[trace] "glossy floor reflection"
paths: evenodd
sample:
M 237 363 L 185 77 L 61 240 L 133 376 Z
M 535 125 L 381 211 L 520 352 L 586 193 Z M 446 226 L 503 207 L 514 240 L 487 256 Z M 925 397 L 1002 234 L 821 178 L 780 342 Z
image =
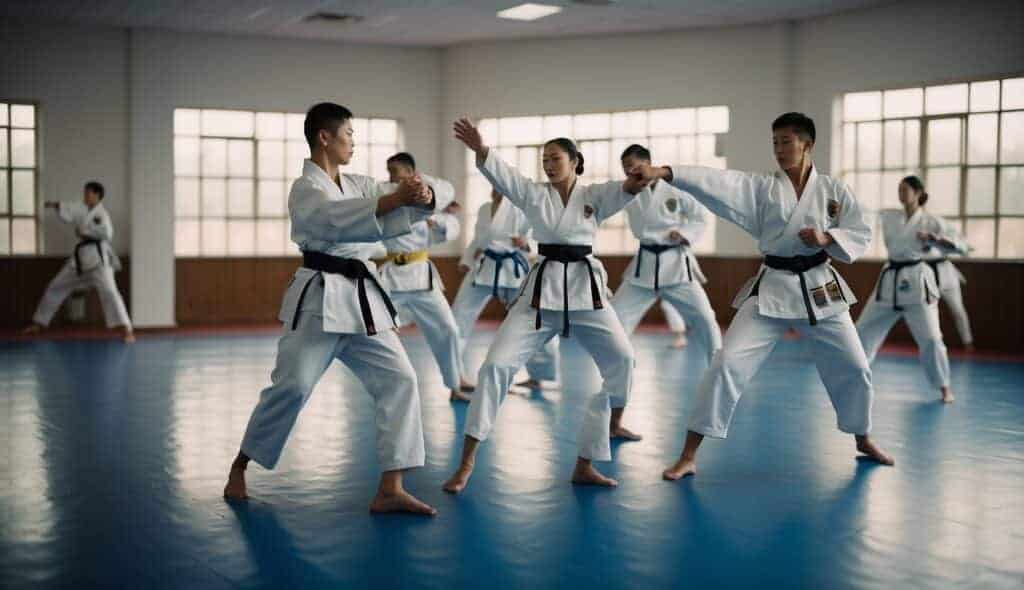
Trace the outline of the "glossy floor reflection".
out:
M 267 383 L 275 348 L 273 335 L 150 337 L 129 348 L 114 342 L 0 343 L 0 425 L 5 452 L 0 453 L 0 588 L 480 588 L 710 588 L 743 587 L 883 588 L 1022 587 L 1024 574 L 1024 364 L 953 360 L 956 405 L 941 407 L 914 358 L 884 355 L 876 365 L 875 435 L 897 458 L 896 468 L 878 468 L 855 462 L 851 438 L 836 432 L 830 405 L 799 341 L 785 341 L 738 410 L 730 440 L 705 443 L 699 476 L 671 485 L 660 480 L 660 470 L 679 453 L 682 426 L 701 367 L 695 351 L 671 351 L 667 334 L 640 334 L 636 339 L 640 365 L 627 423 L 647 436 L 643 442 L 618 445 L 604 471 L 622 481 L 618 490 L 579 489 L 568 485 L 582 400 L 598 381 L 593 366 L 572 340 L 563 344 L 564 389 L 508 399 L 492 440 L 483 446 L 469 490 L 458 498 L 444 494 L 439 487 L 456 463 L 465 405 L 451 406 L 421 336 L 404 338 L 421 377 L 428 464 L 408 477 L 408 487 L 441 510 L 438 518 L 372 517 L 366 512 L 377 478 L 367 395 L 335 364 L 305 409 L 276 472 L 250 469 L 250 503 L 232 507 L 220 498 L 224 478 L 259 390 Z M 485 331 L 473 342 L 479 358 L 493 334 Z

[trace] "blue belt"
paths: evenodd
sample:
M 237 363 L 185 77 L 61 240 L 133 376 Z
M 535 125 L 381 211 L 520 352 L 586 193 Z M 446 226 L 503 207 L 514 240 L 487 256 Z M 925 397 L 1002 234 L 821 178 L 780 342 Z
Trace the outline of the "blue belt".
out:
M 529 269 L 529 265 L 525 257 L 521 252 L 517 250 L 506 252 L 501 252 L 490 249 L 485 249 L 484 255 L 494 261 L 495 265 L 493 280 L 492 295 L 497 298 L 498 296 L 499 280 L 504 261 L 510 258 L 514 263 L 514 272 L 517 279 L 521 277 L 521 272 L 526 273 Z

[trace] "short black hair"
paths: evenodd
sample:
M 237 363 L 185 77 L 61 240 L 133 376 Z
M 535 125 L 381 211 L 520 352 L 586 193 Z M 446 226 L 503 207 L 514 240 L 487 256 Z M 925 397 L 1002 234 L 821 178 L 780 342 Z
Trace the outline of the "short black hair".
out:
M 97 194 L 100 200 L 104 199 L 105 194 L 105 190 L 103 185 L 97 181 L 88 181 L 84 186 L 84 190 L 93 192 L 93 193 Z
M 316 147 L 319 131 L 326 130 L 333 134 L 337 133 L 338 127 L 347 120 L 353 119 L 353 114 L 348 108 L 334 103 L 325 102 L 316 104 L 308 110 L 304 123 L 304 133 L 308 146 L 312 151 Z
M 387 164 L 398 163 L 406 166 L 415 171 L 416 167 L 415 160 L 411 154 L 407 152 L 400 152 L 389 157 L 386 162 Z
M 632 156 L 642 160 L 651 161 L 651 155 L 648 149 L 638 144 L 631 144 L 623 151 L 620 157 L 620 160 L 624 159 L 629 156 Z
M 816 139 L 816 134 L 815 125 L 812 119 L 802 113 L 796 112 L 789 112 L 781 115 L 774 120 L 772 124 L 772 132 L 784 128 L 791 128 L 793 132 L 805 140 L 809 140 L 813 143 Z

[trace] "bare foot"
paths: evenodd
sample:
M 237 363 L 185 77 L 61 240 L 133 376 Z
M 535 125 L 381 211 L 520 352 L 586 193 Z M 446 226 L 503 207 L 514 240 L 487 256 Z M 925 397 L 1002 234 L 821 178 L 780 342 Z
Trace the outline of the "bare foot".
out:
M 856 448 L 866 459 L 874 461 L 880 464 L 890 466 L 894 465 L 894 460 L 892 456 L 887 454 L 878 447 L 866 436 L 856 436 Z
M 248 499 L 245 477 L 245 469 L 239 468 L 232 468 L 229 474 L 229 478 L 223 493 L 225 499 L 230 500 L 244 500 Z
M 22 330 L 22 334 L 36 334 L 42 332 L 42 326 L 38 324 L 33 323 L 27 327 Z
M 945 404 L 951 404 L 955 399 L 954 395 L 949 387 L 945 387 L 940 390 L 941 394 L 941 402 Z
M 678 349 L 682 349 L 686 347 L 688 343 L 688 341 L 686 337 L 682 335 L 678 335 L 671 344 L 669 348 Z
M 406 513 L 429 516 L 436 516 L 437 510 L 431 506 L 421 501 L 404 490 L 401 490 L 393 494 L 386 494 L 379 492 L 373 500 L 369 509 L 371 513 Z
M 444 483 L 443 488 L 447 493 L 457 494 L 464 490 L 467 485 L 473 470 L 474 464 L 462 464 L 456 472 Z
M 605 476 L 595 469 L 590 461 L 579 459 L 572 474 L 572 483 L 576 485 L 589 485 L 607 487 L 616 487 L 619 483 L 615 480 Z
M 126 332 L 123 336 L 123 342 L 130 344 L 136 342 L 136 340 L 135 336 L 133 332 Z
M 670 481 L 675 481 L 687 476 L 692 476 L 696 474 L 696 464 L 695 459 L 681 457 L 677 462 L 663 472 L 663 479 Z
M 459 389 L 463 392 L 470 392 L 475 391 L 476 385 L 468 382 L 464 380 L 461 380 Z
M 639 441 L 643 439 L 642 435 L 636 433 L 620 425 L 618 426 L 612 426 L 610 429 L 610 439 L 619 439 L 631 441 Z
M 452 389 L 454 390 L 450 390 L 450 401 L 470 402 L 472 398 L 468 395 L 457 389 Z

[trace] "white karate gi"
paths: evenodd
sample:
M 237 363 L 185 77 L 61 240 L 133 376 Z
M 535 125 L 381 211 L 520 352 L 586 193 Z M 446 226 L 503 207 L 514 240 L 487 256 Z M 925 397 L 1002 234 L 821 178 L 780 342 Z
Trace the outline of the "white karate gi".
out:
M 800 274 L 763 265 L 757 275 L 749 280 L 733 301 L 738 311 L 724 337 L 723 345 L 703 377 L 688 428 L 692 431 L 716 438 L 726 437 L 733 412 L 744 389 L 789 327 L 809 338 L 816 366 L 836 411 L 839 430 L 857 435 L 870 432 L 873 395 L 870 369 L 848 309 L 856 299 L 848 286 L 827 262 L 803 272 L 805 287 L 801 286 Z M 674 165 L 672 185 L 694 196 L 713 213 L 735 223 L 758 240 L 759 249 L 765 255 L 785 257 L 816 255 L 822 249 L 804 245 L 797 233 L 808 226 L 829 233 L 835 242 L 823 250 L 831 257 L 850 264 L 867 249 L 872 234 L 851 191 L 845 184 L 812 169 L 802 195 L 798 200 L 793 185 L 784 172 L 767 175 Z
M 398 312 L 400 325 L 415 323 L 420 329 L 439 367 L 444 384 L 450 389 L 459 389 L 462 370 L 458 332 L 454 317 L 445 295 L 439 272 L 430 260 L 407 263 L 385 262 L 379 266 L 380 282 L 391 296 Z M 440 212 L 454 200 L 454 188 L 447 181 L 421 174 L 423 181 L 434 189 L 437 212 L 428 218 L 435 224 L 432 228 L 423 220 L 413 224 L 411 233 L 382 241 L 388 254 L 408 253 L 427 250 L 430 246 L 458 238 L 460 226 L 456 215 Z M 393 191 L 397 184 L 385 183 L 379 189 L 385 193 Z
M 518 369 L 550 339 L 562 331 L 566 320 L 571 321 L 571 334 L 595 359 L 603 380 L 602 389 L 589 400 L 578 440 L 580 458 L 610 461 L 609 424 L 611 411 L 610 398 L 620 407 L 625 405 L 631 388 L 634 357 L 632 345 L 607 300 L 607 275 L 601 261 L 589 254 L 584 261 L 563 263 L 541 257 L 530 273 L 522 290 L 501 326 L 480 370 L 478 385 L 467 414 L 465 434 L 479 440 L 485 440 L 494 424 L 499 407 Z M 599 223 L 615 214 L 630 202 L 634 196 L 622 191 L 621 181 L 586 186 L 577 181 L 565 206 L 559 194 L 549 183 L 535 183 L 501 160 L 492 148 L 478 168 L 493 186 L 522 211 L 533 227 L 535 237 L 540 244 L 591 246 Z M 542 268 L 544 272 L 536 308 L 532 305 L 536 280 Z
M 339 274 L 321 272 L 302 266 L 296 272 L 284 296 L 278 320 L 284 323 L 271 385 L 262 391 L 241 444 L 242 452 L 267 469 L 273 469 L 300 411 L 330 362 L 336 358 L 354 372 L 374 400 L 378 467 L 382 472 L 424 465 L 424 444 L 416 376 L 397 334 L 383 296 L 370 278 L 364 284 L 375 335 L 370 335 L 359 304 L 358 281 Z M 303 252 L 319 252 L 335 257 L 362 260 L 372 277 L 377 269 L 370 258 L 378 240 L 408 233 L 415 222 L 433 212 L 416 207 L 402 207 L 382 217 L 375 217 L 380 188 L 371 177 L 340 174 L 340 186 L 317 165 L 306 159 L 301 177 L 294 182 L 288 199 L 292 238 Z
M 33 317 L 35 323 L 47 327 L 65 299 L 75 290 L 93 287 L 97 290 L 108 328 L 120 326 L 131 328 L 131 322 L 123 300 L 117 288 L 113 273 L 121 269 L 121 262 L 111 246 L 113 226 L 109 215 L 101 202 L 90 210 L 82 203 L 61 202 L 58 206 L 57 212 L 62 222 L 74 224 L 81 241 L 76 247 L 75 252 L 48 285 Z M 86 243 L 92 240 L 99 243 Z
M 936 388 L 948 387 L 950 370 L 947 351 L 943 342 L 938 313 L 939 289 L 935 271 L 924 261 L 944 252 L 937 246 L 925 244 L 917 238 L 917 232 L 930 232 L 953 243 L 954 247 L 951 252 L 966 252 L 966 246 L 960 236 L 943 220 L 920 208 L 907 220 L 902 210 L 881 212 L 882 230 L 890 261 L 884 266 L 879 280 L 856 324 L 868 359 L 872 362 L 886 336 L 894 324 L 901 318 L 906 322 L 919 349 L 919 357 L 931 384 Z M 899 262 L 922 261 L 898 270 L 891 268 L 893 261 Z
M 660 307 L 671 332 L 678 333 L 686 331 L 686 324 L 684 319 L 675 308 L 675 307 L 662 298 L 659 302 Z
M 963 301 L 962 285 L 966 283 L 966 278 L 944 254 L 939 253 L 929 257 L 929 263 L 931 267 L 936 269 L 938 275 L 939 287 L 941 295 L 940 300 L 946 304 L 953 317 L 955 325 L 963 345 L 973 344 L 973 335 L 968 314 Z M 948 230 L 954 235 L 961 236 L 951 225 Z
M 452 312 L 458 327 L 460 356 L 464 370 L 468 366 L 465 353 L 476 321 L 489 301 L 495 296 L 506 306 L 510 305 L 520 289 L 529 271 L 529 264 L 524 253 L 512 244 L 511 237 L 529 239 L 532 229 L 524 214 L 507 199 L 502 198 L 492 219 L 491 211 L 492 202 L 485 203 L 479 208 L 473 238 L 459 262 L 470 268 L 463 280 L 452 306 Z M 549 340 L 525 365 L 530 379 L 553 381 L 558 380 L 558 337 Z M 493 258 L 485 254 L 475 255 L 478 250 L 502 254 L 513 253 L 517 258 L 502 258 L 500 264 Z
M 715 351 L 721 348 L 721 333 L 709 300 L 702 286 L 706 280 L 691 249 L 701 238 L 706 228 L 705 209 L 691 197 L 665 182 L 660 181 L 638 194 L 634 202 L 625 208 L 631 229 L 642 245 L 671 246 L 670 233 L 676 231 L 689 241 L 690 246 L 679 246 L 657 253 L 641 249 L 624 271 L 622 282 L 611 302 L 627 333 L 631 334 L 650 307 L 659 297 L 677 310 L 682 317 L 689 318 L 690 338 L 710 362 Z

